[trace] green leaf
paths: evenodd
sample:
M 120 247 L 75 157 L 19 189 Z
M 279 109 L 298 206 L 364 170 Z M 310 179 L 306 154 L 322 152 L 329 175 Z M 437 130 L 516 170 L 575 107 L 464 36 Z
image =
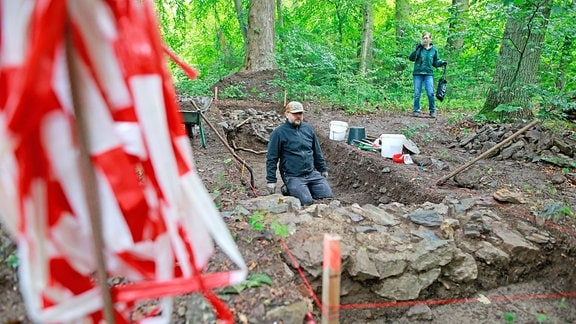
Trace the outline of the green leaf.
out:
M 271 285 L 272 285 L 272 280 L 268 275 L 264 274 L 252 274 L 250 275 L 249 275 L 248 279 L 253 281 L 257 281 L 264 284 Z
M 13 253 L 14 254 L 10 254 L 6 260 L 7 265 L 11 268 L 14 269 L 18 268 L 19 264 L 19 259 L 17 255 Z
M 515 318 L 515 314 L 511 312 L 504 312 L 503 316 L 505 321 L 508 323 L 510 323 L 514 322 Z
M 226 287 L 221 290 L 221 293 L 226 294 L 239 294 L 247 288 L 247 285 L 243 283 L 244 284 L 239 284 L 231 286 Z
M 537 313 L 536 315 L 536 319 L 538 323 L 541 323 L 547 320 L 548 318 L 546 314 L 541 313 Z

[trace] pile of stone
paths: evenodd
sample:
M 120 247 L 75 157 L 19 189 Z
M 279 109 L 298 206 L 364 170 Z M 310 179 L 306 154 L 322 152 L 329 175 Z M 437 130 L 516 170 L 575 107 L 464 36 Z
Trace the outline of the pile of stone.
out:
M 498 214 L 485 203 L 473 198 L 447 198 L 439 204 L 427 203 L 417 206 L 409 206 L 398 203 L 341 206 L 336 199 L 326 204 L 315 204 L 303 209 L 296 198 L 277 195 L 270 195 L 240 202 L 233 211 L 223 212 L 225 217 L 248 218 L 253 212 L 265 210 L 270 215 L 269 219 L 279 222 L 287 227 L 289 234 L 285 239 L 287 246 L 300 267 L 304 269 L 317 293 L 322 283 L 323 239 L 325 233 L 341 236 L 342 270 L 341 294 L 343 303 L 353 301 L 362 296 L 373 301 L 406 301 L 435 296 L 450 298 L 473 294 L 480 289 L 489 289 L 519 281 L 526 275 L 534 277 L 543 266 L 554 262 L 545 251 L 560 243 L 547 231 L 539 229 L 528 221 L 515 220 L 512 226 L 505 221 L 505 216 Z M 287 267 L 293 267 L 290 257 L 286 254 Z
M 537 162 L 541 161 L 553 164 L 561 167 L 572 168 L 576 168 L 576 133 L 567 131 L 561 133 L 547 129 L 543 125 L 539 125 L 518 136 L 508 144 L 500 149 L 493 152 L 486 158 L 491 158 L 497 160 L 512 160 L 532 162 Z M 487 151 L 513 134 L 524 126 L 520 124 L 486 125 L 476 131 L 471 132 L 466 134 L 453 143 L 452 147 L 458 147 L 466 151 L 471 154 L 480 154 Z

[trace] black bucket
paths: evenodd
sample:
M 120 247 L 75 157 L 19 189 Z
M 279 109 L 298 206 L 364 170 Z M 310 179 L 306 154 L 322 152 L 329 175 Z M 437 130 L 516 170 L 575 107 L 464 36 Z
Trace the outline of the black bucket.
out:
M 366 138 L 365 129 L 364 127 L 350 127 L 349 130 L 348 138 L 347 143 L 350 145 L 357 145 L 358 143 Z

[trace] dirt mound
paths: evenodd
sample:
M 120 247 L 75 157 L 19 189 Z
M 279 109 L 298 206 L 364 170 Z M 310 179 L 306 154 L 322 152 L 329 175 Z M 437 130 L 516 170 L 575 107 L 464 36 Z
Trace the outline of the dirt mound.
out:
M 224 98 L 243 99 L 256 100 L 264 102 L 282 102 L 283 94 L 283 89 L 279 86 L 275 80 L 282 78 L 282 73 L 278 70 L 264 70 L 262 71 L 251 72 L 241 71 L 227 76 L 220 80 L 214 85 L 213 89 L 217 88 L 220 96 Z

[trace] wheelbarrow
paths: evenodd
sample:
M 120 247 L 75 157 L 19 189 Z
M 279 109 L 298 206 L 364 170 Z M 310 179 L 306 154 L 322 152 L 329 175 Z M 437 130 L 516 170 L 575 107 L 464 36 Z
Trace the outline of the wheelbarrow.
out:
M 197 125 L 198 131 L 200 136 L 202 148 L 206 148 L 206 142 L 201 114 L 205 113 L 209 109 L 213 99 L 212 97 L 198 96 L 192 96 L 190 97 L 185 97 L 180 99 L 180 113 L 182 114 L 185 127 L 187 133 L 190 138 L 193 138 L 196 132 L 195 131 Z

